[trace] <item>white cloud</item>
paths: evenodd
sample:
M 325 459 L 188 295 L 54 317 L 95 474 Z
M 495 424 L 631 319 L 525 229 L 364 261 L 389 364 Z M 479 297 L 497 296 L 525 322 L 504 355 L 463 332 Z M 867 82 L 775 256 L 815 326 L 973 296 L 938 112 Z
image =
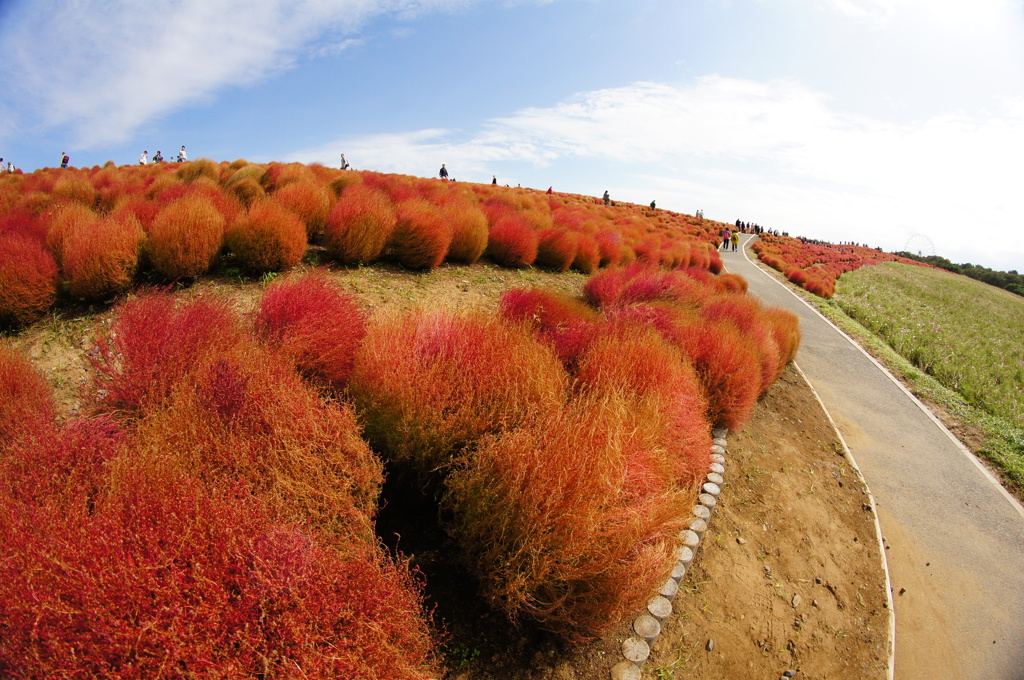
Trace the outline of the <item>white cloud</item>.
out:
M 647 203 L 655 191 L 661 205 L 691 212 L 701 206 L 721 219 L 746 218 L 798 233 L 833 240 L 855 240 L 896 250 L 914 233 L 929 233 L 941 253 L 981 253 L 981 232 L 1000 228 L 1001 250 L 1024 260 L 1024 236 L 1003 228 L 1024 211 L 1019 189 L 1024 180 L 1019 154 L 1024 147 L 1024 102 L 1009 99 L 1001 110 L 978 115 L 944 114 L 912 124 L 897 124 L 833 110 L 827 97 L 791 80 L 756 82 L 709 75 L 684 88 L 650 82 L 580 94 L 549 108 L 530 108 L 487 122 L 474 133 L 440 130 L 345 138 L 294 154 L 291 160 L 333 162 L 339 149 L 358 167 L 432 176 L 441 161 L 471 176 L 488 176 L 499 162 L 529 161 L 554 177 L 560 164 L 584 161 L 614 172 L 615 192 L 625 200 Z
M 325 37 L 328 51 L 338 51 L 358 44 L 349 36 L 369 20 L 385 14 L 410 19 L 431 11 L 457 11 L 479 0 L 147 0 L 84 0 L 72 3 L 55 0 L 31 0 L 14 9 L 3 32 L 4 58 L 0 63 L 0 82 L 5 83 L 5 96 L 19 103 L 20 124 L 44 127 L 69 126 L 78 133 L 82 146 L 91 147 L 127 139 L 136 127 L 154 117 L 206 98 L 225 86 L 245 86 L 275 71 L 289 67 L 304 49 L 323 50 L 310 44 Z

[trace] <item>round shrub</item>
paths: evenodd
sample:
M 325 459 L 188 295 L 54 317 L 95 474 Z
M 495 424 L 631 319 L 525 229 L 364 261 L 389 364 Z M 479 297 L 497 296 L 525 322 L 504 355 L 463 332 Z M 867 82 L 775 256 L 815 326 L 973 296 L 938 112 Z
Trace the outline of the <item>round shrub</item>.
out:
M 377 259 L 390 239 L 397 220 L 394 206 L 390 198 L 381 190 L 362 184 L 354 184 L 346 188 L 328 218 L 325 230 L 325 246 L 332 257 L 343 264 L 367 263 Z
M 325 382 L 339 392 L 345 388 L 353 370 L 356 352 L 366 332 L 365 313 L 354 296 L 343 291 L 324 273 L 319 272 L 298 277 L 294 276 L 275 281 L 264 292 L 255 321 L 256 334 L 289 356 L 304 375 Z
M 538 251 L 538 240 L 536 232 L 526 220 L 517 215 L 507 215 L 498 219 L 490 228 L 488 238 L 487 255 L 497 264 L 508 267 L 526 267 L 532 265 L 536 259 Z
M 299 217 L 305 225 L 308 238 L 311 240 L 323 238 L 326 223 L 334 204 L 333 194 L 321 183 L 305 180 L 292 182 L 283 187 L 279 187 L 274 196 L 278 202 Z
M 441 214 L 432 204 L 421 198 L 410 198 L 399 203 L 396 207 L 396 224 L 386 251 L 387 255 L 396 260 L 405 267 L 412 269 L 434 269 L 440 265 L 448 251 L 452 236 L 451 230 L 444 220 Z
M 188 196 L 170 202 L 155 218 L 151 226 L 146 251 L 149 261 L 155 270 L 169 279 L 186 279 L 198 277 L 207 271 L 216 260 L 224 244 L 225 232 L 225 219 L 212 203 L 204 197 Z
M 488 240 L 488 224 L 486 216 L 478 206 L 464 201 L 455 201 L 442 207 L 442 215 L 452 231 L 452 237 L 447 256 L 449 261 L 467 264 L 473 264 L 481 257 L 487 246 Z
M 56 301 L 58 286 L 58 268 L 53 256 L 36 240 L 17 233 L 0 233 L 0 325 L 16 327 L 33 322 L 45 313 Z
M 127 290 L 133 281 L 139 264 L 140 248 L 145 236 L 141 226 L 133 215 L 124 217 L 109 217 L 101 219 L 85 228 L 80 226 L 70 231 L 66 236 L 63 243 L 62 267 L 71 295 L 85 300 L 103 300 Z
M 226 242 L 228 248 L 246 269 L 260 273 L 288 269 L 300 263 L 307 247 L 307 234 L 305 226 L 299 217 L 272 199 L 264 199 L 251 205 L 245 217 L 228 230 Z
M 365 433 L 375 449 L 398 459 L 411 460 L 424 473 L 449 463 L 455 451 L 468 445 L 487 432 L 493 432 L 560 405 L 565 397 L 566 377 L 559 362 L 549 349 L 535 340 L 526 328 L 482 313 L 458 315 L 449 312 L 384 313 L 370 321 L 348 388 L 365 423 Z

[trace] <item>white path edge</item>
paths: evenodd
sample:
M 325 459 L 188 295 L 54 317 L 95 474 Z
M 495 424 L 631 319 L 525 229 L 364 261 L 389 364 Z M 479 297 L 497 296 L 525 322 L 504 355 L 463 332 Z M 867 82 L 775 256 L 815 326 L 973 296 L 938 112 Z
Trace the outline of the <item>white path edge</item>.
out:
M 853 455 L 832 416 L 820 396 L 798 364 L 794 361 L 793 366 L 810 389 L 829 421 L 843 448 L 844 456 L 854 470 L 868 497 L 872 514 L 876 537 L 880 552 L 879 556 L 882 568 L 885 575 L 885 591 L 887 602 L 889 637 L 888 645 L 887 674 L 888 680 L 894 680 L 896 633 L 896 623 L 891 581 L 886 555 L 883 535 L 878 515 L 875 499 Z
M 762 271 L 765 276 L 784 289 L 814 313 L 831 326 L 880 370 L 887 378 L 910 398 L 945 434 L 962 454 L 976 466 L 986 478 L 1024 519 L 1024 506 L 1012 496 L 991 472 L 934 414 L 926 405 L 922 402 L 882 364 L 859 344 L 841 329 L 833 323 L 812 305 L 770 274 Z M 752 261 L 748 255 L 745 246 L 754 237 L 750 237 L 742 243 L 743 257 L 751 264 L 759 269 L 760 265 Z

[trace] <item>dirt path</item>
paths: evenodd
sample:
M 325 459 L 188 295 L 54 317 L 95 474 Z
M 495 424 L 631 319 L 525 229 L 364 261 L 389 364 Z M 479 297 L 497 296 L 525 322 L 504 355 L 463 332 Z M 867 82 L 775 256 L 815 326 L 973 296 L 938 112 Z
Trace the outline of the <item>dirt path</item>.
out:
M 725 486 L 706 535 L 674 605 L 677 612 L 667 623 L 644 670 L 645 679 L 719 680 L 723 678 L 778 678 L 791 669 L 797 679 L 834 679 L 881 680 L 886 678 L 889 655 L 889 616 L 879 544 L 868 498 L 827 417 L 803 378 L 791 367 L 758 404 L 743 431 L 730 435 Z
M 877 501 L 895 599 L 896 626 L 896 679 L 1024 679 L 1024 570 L 1020 569 L 1024 545 L 1024 510 L 1001 489 L 974 459 L 909 394 L 860 349 L 778 281 L 749 260 L 744 253 L 722 253 L 727 268 L 748 278 L 751 292 L 770 304 L 790 309 L 800 317 L 803 341 L 797 361 L 837 422 Z

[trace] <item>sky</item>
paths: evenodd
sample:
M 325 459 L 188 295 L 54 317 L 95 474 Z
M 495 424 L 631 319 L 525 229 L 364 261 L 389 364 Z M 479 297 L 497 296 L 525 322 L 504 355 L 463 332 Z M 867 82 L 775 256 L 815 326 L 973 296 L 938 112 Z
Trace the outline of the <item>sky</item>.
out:
M 337 168 L 341 152 L 355 168 L 431 177 L 444 162 L 455 180 L 508 184 L 614 198 L 732 222 L 739 219 L 804 237 L 931 254 L 999 269 L 1024 272 L 1024 0 L 176 0 L 0 0 L 0 155 L 25 171 L 55 166 L 66 151 L 73 166 L 136 163 L 143 149 L 170 158 L 184 144 L 191 159 L 318 162 Z

